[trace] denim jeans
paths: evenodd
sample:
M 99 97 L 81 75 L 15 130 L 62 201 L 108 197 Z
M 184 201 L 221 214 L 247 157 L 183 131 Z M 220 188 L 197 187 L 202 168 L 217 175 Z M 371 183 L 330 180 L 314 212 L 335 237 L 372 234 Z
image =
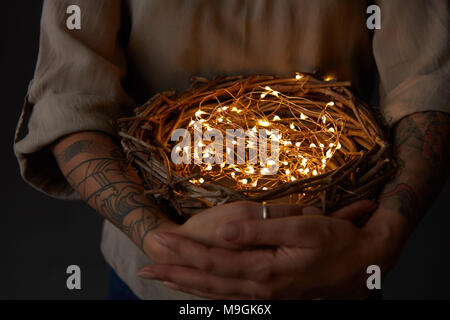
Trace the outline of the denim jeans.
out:
M 140 300 L 126 284 L 116 273 L 110 266 L 109 268 L 109 275 L 108 298 L 110 300 Z

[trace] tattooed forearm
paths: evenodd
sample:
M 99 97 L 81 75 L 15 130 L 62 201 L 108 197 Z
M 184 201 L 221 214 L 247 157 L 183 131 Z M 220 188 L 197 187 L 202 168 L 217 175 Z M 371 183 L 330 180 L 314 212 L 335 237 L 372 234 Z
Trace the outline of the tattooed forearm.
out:
M 109 150 L 109 155 L 114 159 L 119 160 L 123 158 L 120 152 L 117 148 L 112 150 L 104 145 L 94 141 L 90 140 L 81 140 L 73 143 L 65 149 L 59 154 L 56 155 L 58 162 L 65 164 L 69 162 L 78 155 L 82 153 L 86 153 L 96 155 L 94 154 L 99 154 L 99 151 L 108 152 Z
M 144 189 L 140 180 L 132 167 L 124 165 L 122 154 L 109 138 L 96 133 L 91 134 L 92 138 L 86 139 L 80 139 L 64 143 L 55 154 L 62 171 L 68 181 L 86 202 L 130 237 L 141 248 L 147 234 L 161 225 L 165 219 L 157 206 L 147 197 L 143 193 Z
M 450 114 L 438 112 L 424 112 L 411 115 L 400 121 L 395 130 L 394 140 L 394 154 L 399 164 L 399 170 L 396 178 L 386 186 L 385 190 L 380 197 L 381 203 L 385 208 L 397 211 L 406 217 L 409 223 L 413 225 L 417 223 L 425 213 L 432 200 L 439 192 L 449 175 L 450 148 Z

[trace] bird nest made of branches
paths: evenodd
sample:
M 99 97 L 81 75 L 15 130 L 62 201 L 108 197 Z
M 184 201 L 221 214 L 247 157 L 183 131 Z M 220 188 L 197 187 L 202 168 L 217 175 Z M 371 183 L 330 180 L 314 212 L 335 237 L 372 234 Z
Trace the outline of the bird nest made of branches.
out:
M 350 83 L 327 79 L 323 81 L 311 75 L 298 73 L 291 78 L 259 75 L 218 77 L 212 81 L 194 76 L 192 86 L 182 94 L 170 91 L 157 94 L 136 110 L 134 116 L 120 119 L 115 122 L 123 148 L 128 160 L 138 172 L 144 183 L 147 194 L 163 207 L 171 207 L 181 216 L 189 216 L 207 208 L 233 201 L 281 202 L 314 205 L 325 211 L 335 209 L 359 199 L 374 198 L 395 171 L 396 167 L 390 156 L 389 144 L 385 139 L 382 127 L 364 103 L 355 97 L 349 89 Z

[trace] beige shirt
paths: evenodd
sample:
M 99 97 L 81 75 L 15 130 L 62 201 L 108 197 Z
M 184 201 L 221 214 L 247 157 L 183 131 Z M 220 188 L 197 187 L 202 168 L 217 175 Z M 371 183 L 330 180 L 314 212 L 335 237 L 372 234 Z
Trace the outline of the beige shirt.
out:
M 295 71 L 330 74 L 340 79 L 351 81 L 355 92 L 368 102 L 372 88 L 378 87 L 380 100 L 379 110 L 388 125 L 392 125 L 406 115 L 427 110 L 450 112 L 449 59 L 449 2 L 445 0 L 382 0 L 375 2 L 381 9 L 381 29 L 373 32 L 366 27 L 368 1 L 342 0 L 146 0 L 47 0 L 44 4 L 42 19 L 39 58 L 17 129 L 15 150 L 24 179 L 39 190 L 56 198 L 75 199 L 79 197 L 66 182 L 48 148 L 58 137 L 84 130 L 98 130 L 114 134 L 109 120 L 131 113 L 134 108 L 157 92 L 173 88 L 180 90 L 187 88 L 190 76 L 197 75 L 210 78 L 220 74 L 269 74 L 294 75 Z M 106 221 L 103 234 L 102 250 L 107 261 L 139 297 L 153 299 L 192 298 L 187 295 L 167 289 L 158 283 L 142 280 L 136 276 L 140 268 L 151 262 L 117 229 Z M 81 30 L 67 30 L 67 7 L 74 4 L 81 7 Z

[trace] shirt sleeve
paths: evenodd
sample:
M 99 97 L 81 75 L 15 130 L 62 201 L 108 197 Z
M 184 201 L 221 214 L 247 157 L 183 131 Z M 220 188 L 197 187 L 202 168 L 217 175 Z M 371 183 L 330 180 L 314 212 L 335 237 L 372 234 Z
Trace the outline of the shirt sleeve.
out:
M 402 118 L 415 112 L 428 111 L 435 111 L 450 112 L 450 86 L 449 23 L 449 0 L 416 0 L 412 1 L 390 0 L 377 1 L 381 12 L 381 29 L 375 31 L 373 42 L 373 51 L 380 77 L 380 110 L 388 125 L 392 126 Z
M 29 86 L 23 109 L 16 130 L 14 149 L 23 178 L 35 188 L 49 195 L 59 198 L 76 199 L 78 195 L 67 182 L 60 170 L 48 146 L 59 138 L 77 132 L 91 130 L 101 131 L 115 136 L 110 120 L 129 113 L 133 109 L 134 103 L 123 90 L 121 83 L 126 71 L 126 66 L 123 51 L 119 44 L 118 37 L 121 21 L 121 4 L 119 0 L 69 0 L 45 0 L 42 14 L 39 54 L 34 76 Z M 69 5 L 78 5 L 81 10 L 81 29 L 68 30 L 66 20 L 71 15 L 66 12 Z

